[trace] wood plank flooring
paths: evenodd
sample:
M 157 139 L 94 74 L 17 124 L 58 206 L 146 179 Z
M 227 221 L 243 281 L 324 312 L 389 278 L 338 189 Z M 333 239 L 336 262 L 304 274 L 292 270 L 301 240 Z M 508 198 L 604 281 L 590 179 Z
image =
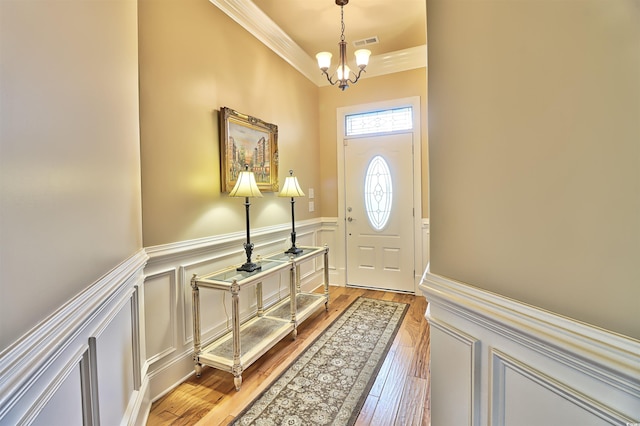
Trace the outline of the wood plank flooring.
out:
M 430 382 L 429 371 L 430 343 L 430 330 L 424 315 L 427 305 L 425 297 L 377 291 L 331 286 L 330 291 L 329 313 L 322 310 L 313 315 L 299 326 L 297 339 L 293 341 L 286 338 L 274 347 L 243 373 L 243 383 L 240 392 L 235 391 L 232 374 L 205 367 L 200 378 L 192 376 L 169 393 L 153 403 L 147 424 L 151 426 L 206 425 L 227 425 L 283 371 L 295 358 L 359 296 L 409 303 L 410 307 L 405 318 L 356 422 L 357 426 L 372 425 L 379 426 L 388 425 L 411 426 L 430 425 Z

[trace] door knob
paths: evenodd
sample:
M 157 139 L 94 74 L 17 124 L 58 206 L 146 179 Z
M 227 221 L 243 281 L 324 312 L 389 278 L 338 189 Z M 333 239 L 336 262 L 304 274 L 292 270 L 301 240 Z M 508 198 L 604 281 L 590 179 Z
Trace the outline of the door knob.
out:
M 352 222 L 353 220 L 353 218 L 352 217 L 348 217 L 347 220 L 348 222 Z

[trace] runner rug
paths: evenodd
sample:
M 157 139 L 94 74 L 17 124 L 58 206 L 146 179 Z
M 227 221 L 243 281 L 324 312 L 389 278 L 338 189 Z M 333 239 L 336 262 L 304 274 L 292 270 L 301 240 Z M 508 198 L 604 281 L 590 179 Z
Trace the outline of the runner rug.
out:
M 351 425 L 355 422 L 408 308 L 407 304 L 360 297 L 344 312 L 289 366 L 285 372 L 234 421 L 232 425 Z

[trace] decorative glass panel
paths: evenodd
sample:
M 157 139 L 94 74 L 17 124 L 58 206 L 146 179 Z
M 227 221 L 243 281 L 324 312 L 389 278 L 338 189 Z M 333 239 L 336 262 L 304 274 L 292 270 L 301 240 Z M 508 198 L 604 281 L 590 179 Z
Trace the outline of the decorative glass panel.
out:
M 392 181 L 389 166 L 382 156 L 376 155 L 370 162 L 365 173 L 364 195 L 366 212 L 370 223 L 373 228 L 378 231 L 382 230 L 386 225 L 389 219 L 392 205 Z
M 345 130 L 346 136 L 356 136 L 380 133 L 386 133 L 398 131 L 409 130 L 413 129 L 412 117 L 412 107 L 405 107 L 393 109 L 385 110 L 349 115 L 345 116 Z

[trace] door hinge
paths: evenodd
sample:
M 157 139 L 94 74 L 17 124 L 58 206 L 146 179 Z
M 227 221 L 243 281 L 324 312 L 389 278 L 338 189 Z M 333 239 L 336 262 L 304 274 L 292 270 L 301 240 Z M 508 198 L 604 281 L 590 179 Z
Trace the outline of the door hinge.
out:
M 343 139 L 343 144 L 344 146 L 348 146 L 348 141 L 347 139 Z

